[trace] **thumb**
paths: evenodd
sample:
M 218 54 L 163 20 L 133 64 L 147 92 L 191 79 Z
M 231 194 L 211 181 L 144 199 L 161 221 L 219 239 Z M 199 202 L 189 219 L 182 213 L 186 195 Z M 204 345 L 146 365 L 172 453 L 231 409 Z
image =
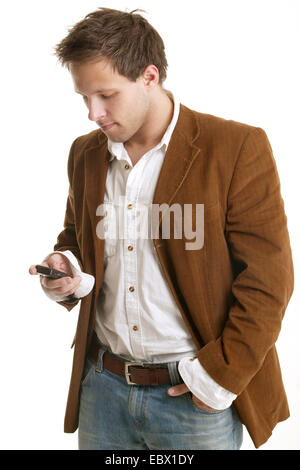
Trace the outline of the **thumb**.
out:
M 35 266 L 36 265 L 31 265 L 29 268 L 29 272 L 32 276 L 33 275 L 37 274 L 37 270 Z
M 31 275 L 36 275 L 40 273 L 37 272 L 36 265 L 34 264 L 29 267 L 29 270 L 28 270 Z M 46 267 L 50 267 L 48 263 L 45 261 L 41 262 L 36 264 L 38 264 Z
M 172 396 L 178 396 L 190 391 L 189 390 L 188 387 L 184 384 L 180 384 L 175 386 L 174 386 L 169 389 L 168 390 L 168 394 Z

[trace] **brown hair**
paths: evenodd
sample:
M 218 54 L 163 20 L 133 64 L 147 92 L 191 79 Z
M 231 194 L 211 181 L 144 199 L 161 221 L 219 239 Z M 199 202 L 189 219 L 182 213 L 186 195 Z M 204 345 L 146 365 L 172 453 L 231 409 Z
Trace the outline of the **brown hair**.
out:
M 136 9 L 129 13 L 109 8 L 101 8 L 89 14 L 82 20 L 69 29 L 69 33 L 55 48 L 55 54 L 63 66 L 75 62 L 85 62 L 97 59 L 109 59 L 113 69 L 133 82 L 137 79 L 148 65 L 152 64 L 156 66 L 159 72 L 159 85 L 166 79 L 167 63 L 164 44 L 162 39 L 156 30 L 141 15 L 132 13 L 145 10 Z

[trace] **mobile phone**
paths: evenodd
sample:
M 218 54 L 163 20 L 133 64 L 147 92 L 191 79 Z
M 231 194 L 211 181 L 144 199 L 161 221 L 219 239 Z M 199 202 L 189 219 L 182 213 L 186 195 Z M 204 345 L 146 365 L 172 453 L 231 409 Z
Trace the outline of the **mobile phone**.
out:
M 37 270 L 37 272 L 41 275 L 48 277 L 52 279 L 58 279 L 64 277 L 71 277 L 72 279 L 73 275 L 72 274 L 68 274 L 62 271 L 61 271 L 51 268 L 41 265 L 35 265 L 35 267 Z

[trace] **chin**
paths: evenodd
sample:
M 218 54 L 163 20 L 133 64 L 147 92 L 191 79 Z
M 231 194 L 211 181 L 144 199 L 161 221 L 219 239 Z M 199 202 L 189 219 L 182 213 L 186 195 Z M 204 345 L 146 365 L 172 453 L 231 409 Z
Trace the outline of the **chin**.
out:
M 106 134 L 110 141 L 117 143 L 122 143 L 126 141 L 122 138 L 117 136 L 113 136 Z
M 117 135 L 108 135 L 107 133 L 108 138 L 113 142 L 119 143 L 123 143 L 123 144 L 127 142 L 131 137 L 131 136 Z

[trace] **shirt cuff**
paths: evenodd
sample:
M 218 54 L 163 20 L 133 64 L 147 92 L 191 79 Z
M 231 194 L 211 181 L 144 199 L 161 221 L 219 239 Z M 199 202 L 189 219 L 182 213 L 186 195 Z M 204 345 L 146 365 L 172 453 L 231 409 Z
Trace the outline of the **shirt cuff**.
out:
M 231 406 L 237 395 L 225 389 L 215 382 L 201 365 L 197 358 L 189 357 L 185 357 L 179 361 L 178 368 L 180 374 L 185 384 L 194 395 L 206 405 L 217 410 L 222 410 Z
M 80 298 L 84 297 L 90 293 L 94 285 L 95 281 L 94 276 L 86 273 L 82 272 L 77 259 L 73 253 L 69 249 L 64 251 L 57 251 L 51 252 L 48 256 L 55 253 L 59 253 L 67 257 L 70 263 L 73 276 L 80 275 L 81 281 L 77 289 L 75 290 L 74 295 L 76 298 Z M 67 296 L 61 296 L 57 301 L 62 301 L 69 300 Z

